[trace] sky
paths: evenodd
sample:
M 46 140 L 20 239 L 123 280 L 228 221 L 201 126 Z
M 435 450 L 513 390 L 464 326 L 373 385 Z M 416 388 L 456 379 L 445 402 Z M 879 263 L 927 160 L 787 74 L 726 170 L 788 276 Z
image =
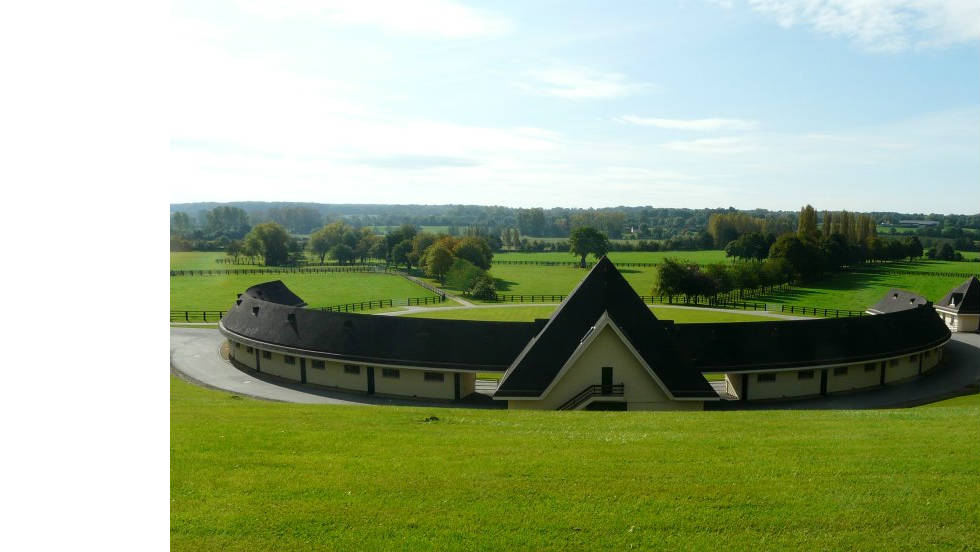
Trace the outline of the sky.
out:
M 327 203 L 475 204 L 520 207 L 605 207 L 623 205 L 797 209 L 807 202 L 821 210 L 980 213 L 980 3 L 975 0 L 694 0 L 645 2 L 509 1 L 484 2 L 422 1 L 239 0 L 174 3 L 171 12 L 169 200 L 173 201 L 303 201 Z

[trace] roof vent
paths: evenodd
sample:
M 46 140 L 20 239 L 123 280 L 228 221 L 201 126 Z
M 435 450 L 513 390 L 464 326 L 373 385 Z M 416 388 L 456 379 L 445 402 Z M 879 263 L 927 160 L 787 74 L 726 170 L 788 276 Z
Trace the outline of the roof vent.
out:
M 257 306 L 253 306 L 252 311 L 253 316 L 258 316 L 259 312 L 259 307 Z
M 915 302 L 915 298 L 911 298 L 909 299 L 910 303 L 914 304 Z
M 239 298 L 240 299 L 236 299 L 236 306 L 239 306 L 241 304 L 242 300 Z
M 898 293 L 894 293 L 893 296 L 894 299 L 897 299 L 898 297 Z

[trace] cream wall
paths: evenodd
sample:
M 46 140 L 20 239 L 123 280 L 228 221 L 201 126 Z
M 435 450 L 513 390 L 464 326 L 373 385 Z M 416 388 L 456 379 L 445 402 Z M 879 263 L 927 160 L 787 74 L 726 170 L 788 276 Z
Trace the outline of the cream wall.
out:
M 611 326 L 605 326 L 584 351 L 559 379 L 543 399 L 533 400 L 508 400 L 508 408 L 547 410 L 556 409 L 590 385 L 601 385 L 601 370 L 603 366 L 613 366 L 613 384 L 624 384 L 624 398 L 630 410 L 699 410 L 703 408 L 703 401 L 677 401 L 671 400 L 618 336 Z M 596 400 L 618 400 L 613 398 Z
M 476 373 L 470 372 L 463 373 L 459 373 L 460 379 L 460 398 L 463 398 L 471 394 L 476 392 L 476 388 L 475 384 L 476 380 Z
M 296 381 L 301 381 L 300 370 L 300 362 L 299 358 L 294 356 L 295 363 L 291 365 L 284 362 L 285 355 L 275 352 L 271 352 L 271 358 L 263 358 L 260 351 L 260 372 L 277 376 Z
M 897 364 L 893 364 L 892 360 L 887 361 L 886 374 L 886 383 L 899 382 L 914 377 L 918 375 L 918 360 L 910 360 L 910 356 L 904 356 L 897 359 Z
M 375 393 L 405 396 L 444 399 L 454 400 L 454 375 L 450 372 L 443 372 L 445 381 L 425 381 L 424 376 L 425 370 L 407 369 L 403 368 L 399 369 L 400 377 L 396 379 L 383 377 L 381 368 L 375 367 Z
M 231 357 L 242 364 L 252 369 L 255 369 L 255 350 L 254 347 L 251 353 L 247 353 L 248 347 L 247 345 L 229 340 L 229 348 Z
M 748 395 L 750 400 L 798 397 L 819 395 L 820 389 L 820 370 L 814 370 L 812 379 L 799 380 L 798 371 L 770 372 L 776 376 L 774 381 L 758 381 L 758 374 L 745 374 L 744 376 L 750 378 L 748 385 Z
M 334 387 L 349 390 L 367 392 L 367 366 L 360 366 L 360 374 L 349 374 L 344 371 L 344 363 L 325 361 L 325 369 L 312 368 L 312 363 L 313 359 L 308 358 L 306 362 L 307 368 L 307 383 L 330 387 Z
M 924 353 L 922 368 L 923 373 L 930 371 L 938 365 L 941 355 L 942 347 L 933 349 Z
M 847 391 L 864 388 L 872 387 L 880 385 L 880 369 L 881 361 L 847 366 L 847 375 L 834 375 L 835 368 L 827 368 L 827 392 L 831 393 Z M 873 364 L 873 370 L 869 371 L 865 371 L 865 364 Z

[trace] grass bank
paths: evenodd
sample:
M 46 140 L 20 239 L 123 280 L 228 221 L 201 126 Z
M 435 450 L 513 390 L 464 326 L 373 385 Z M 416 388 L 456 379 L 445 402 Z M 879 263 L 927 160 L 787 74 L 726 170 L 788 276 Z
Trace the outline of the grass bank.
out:
M 876 550 L 973 549 L 976 545 L 980 499 L 977 459 L 980 454 L 980 408 L 976 402 L 943 407 L 872 411 L 668 412 L 637 413 L 543 412 L 283 404 L 238 398 L 171 379 L 171 544 L 173 550 L 544 550 L 693 549 Z

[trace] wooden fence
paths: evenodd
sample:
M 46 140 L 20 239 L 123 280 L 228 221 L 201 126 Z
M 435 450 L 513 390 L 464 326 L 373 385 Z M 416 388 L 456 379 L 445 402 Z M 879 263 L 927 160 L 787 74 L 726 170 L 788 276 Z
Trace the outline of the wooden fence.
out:
M 290 267 L 267 267 L 251 269 L 218 269 L 196 270 L 170 270 L 170 277 L 183 276 L 210 276 L 233 275 L 272 274 L 283 274 L 287 273 L 296 274 L 341 273 L 371 273 L 375 272 L 382 273 L 387 271 L 384 267 L 371 265 L 371 266 L 325 267 L 317 267 L 313 268 L 303 267 L 294 268 Z

